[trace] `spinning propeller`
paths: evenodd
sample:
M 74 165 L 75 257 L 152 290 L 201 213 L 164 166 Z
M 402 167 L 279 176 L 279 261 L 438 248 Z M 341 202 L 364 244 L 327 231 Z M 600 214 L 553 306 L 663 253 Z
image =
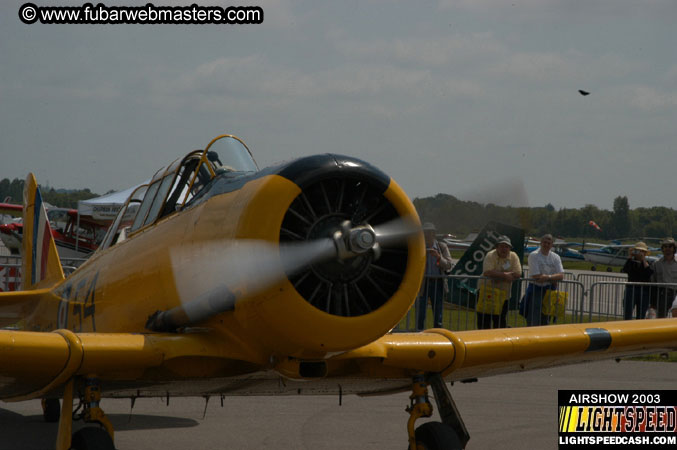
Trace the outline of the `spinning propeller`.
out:
M 154 331 L 171 331 L 198 323 L 218 314 L 233 310 L 238 299 L 259 294 L 283 280 L 310 266 L 315 266 L 330 262 L 339 264 L 338 271 L 357 257 L 369 254 L 373 260 L 378 260 L 383 248 L 405 244 L 411 236 L 421 232 L 420 225 L 410 218 L 398 218 L 374 227 L 368 224 L 353 226 L 349 220 L 343 221 L 330 237 L 323 237 L 305 241 L 276 243 L 262 240 L 235 240 L 213 241 L 173 248 L 170 253 L 175 284 L 182 305 L 166 311 L 158 311 L 148 319 L 146 327 Z

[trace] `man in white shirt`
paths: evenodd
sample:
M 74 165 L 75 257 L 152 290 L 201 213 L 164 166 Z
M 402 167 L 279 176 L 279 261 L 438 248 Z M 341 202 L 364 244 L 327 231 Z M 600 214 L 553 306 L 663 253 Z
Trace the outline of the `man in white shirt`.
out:
M 531 253 L 528 258 L 529 276 L 533 281 L 528 284 L 527 290 L 523 299 L 524 305 L 520 307 L 520 311 L 526 319 L 528 326 L 544 325 L 548 324 L 548 316 L 542 314 L 542 301 L 546 292 L 551 289 L 556 289 L 557 282 L 563 280 L 564 276 L 564 270 L 559 255 L 551 251 L 553 244 L 553 237 L 548 233 L 541 238 L 540 248 Z

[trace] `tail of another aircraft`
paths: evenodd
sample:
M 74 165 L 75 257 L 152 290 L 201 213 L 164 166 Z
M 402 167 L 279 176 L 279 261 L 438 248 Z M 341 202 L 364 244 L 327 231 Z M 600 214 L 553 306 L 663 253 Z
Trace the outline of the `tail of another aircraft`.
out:
M 41 287 L 47 287 L 64 279 L 64 275 L 54 240 L 52 236 L 46 212 L 38 186 L 34 176 L 31 172 L 27 177 L 24 187 L 23 243 L 23 260 L 22 273 L 24 290 L 35 289 Z

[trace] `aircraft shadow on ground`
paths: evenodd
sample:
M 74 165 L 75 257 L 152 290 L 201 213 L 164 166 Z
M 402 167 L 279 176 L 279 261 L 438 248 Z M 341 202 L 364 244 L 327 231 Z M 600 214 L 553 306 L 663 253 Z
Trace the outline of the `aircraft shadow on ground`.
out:
M 170 428 L 185 428 L 198 426 L 199 422 L 193 419 L 179 417 L 136 414 L 132 413 L 131 418 L 129 414 L 112 414 L 108 415 L 116 431 L 123 431 Z
M 53 448 L 58 428 L 58 423 L 45 423 L 41 415 L 23 415 L 15 412 L 0 408 L 0 422 L 2 426 L 0 433 L 0 450 L 14 450 L 18 448 L 27 449 L 36 449 Z M 130 414 L 110 414 L 108 416 L 117 432 L 126 431 L 160 429 L 185 428 L 198 426 L 199 422 L 193 419 L 178 417 L 137 414 L 132 414 L 130 419 Z M 74 422 L 74 429 L 82 428 L 82 421 Z

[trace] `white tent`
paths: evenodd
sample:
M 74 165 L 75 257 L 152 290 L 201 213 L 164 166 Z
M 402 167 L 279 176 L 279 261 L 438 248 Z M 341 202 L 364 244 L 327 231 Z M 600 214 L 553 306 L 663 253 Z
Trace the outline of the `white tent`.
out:
M 78 214 L 84 216 L 91 216 L 96 220 L 113 220 L 128 198 L 138 186 L 148 183 L 148 181 L 121 191 L 104 195 L 100 197 L 94 198 L 88 200 L 78 201 Z

